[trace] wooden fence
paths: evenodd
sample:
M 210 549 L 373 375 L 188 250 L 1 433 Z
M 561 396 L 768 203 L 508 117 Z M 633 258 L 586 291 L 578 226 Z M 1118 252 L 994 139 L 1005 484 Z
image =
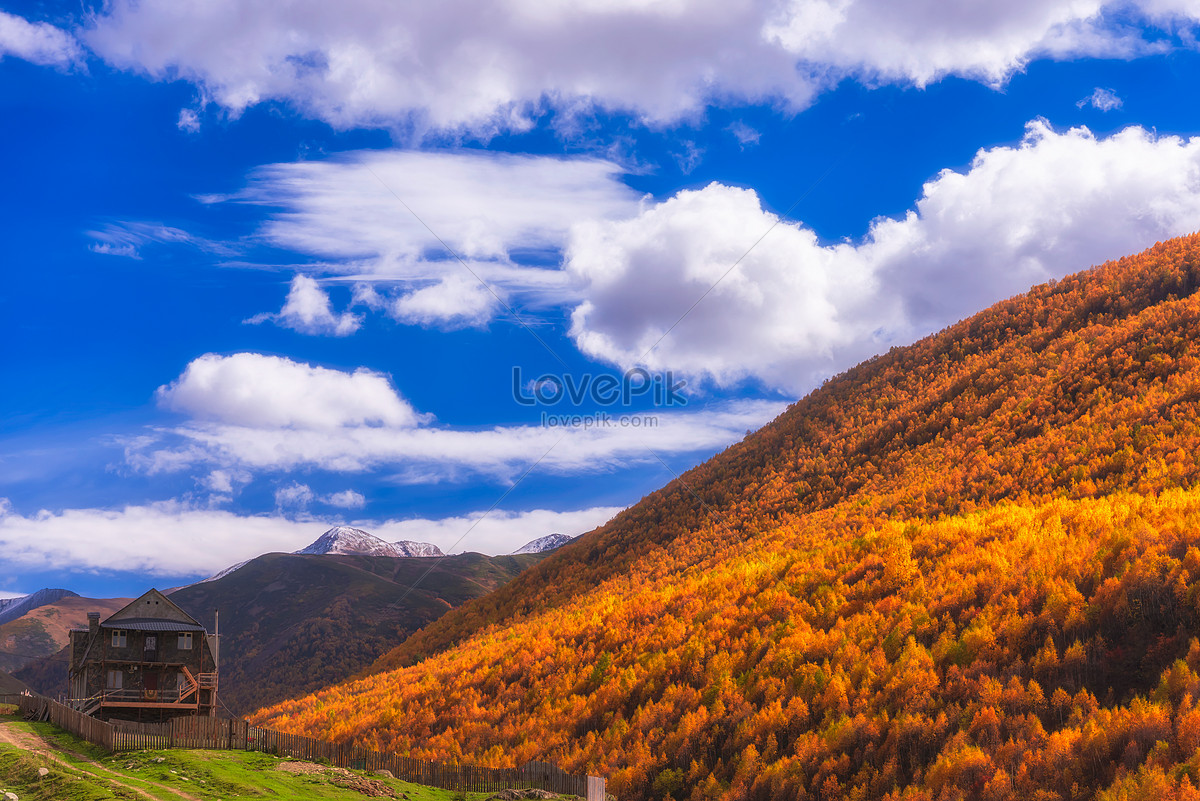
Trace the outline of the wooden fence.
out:
M 26 718 L 50 722 L 57 727 L 110 751 L 114 750 L 113 745 L 113 725 L 86 715 L 60 703 L 39 695 L 23 695 L 16 696 L 15 703 Z
M 178 717 L 169 722 L 155 724 L 99 721 L 41 695 L 0 696 L 0 703 L 16 703 L 26 717 L 44 720 L 111 751 L 175 748 L 227 750 L 248 750 L 312 761 L 324 761 L 340 767 L 368 771 L 387 770 L 396 778 L 424 785 L 468 792 L 495 792 L 509 788 L 538 788 L 558 793 L 576 795 L 591 801 L 604 801 L 606 787 L 604 778 L 569 774 L 548 762 L 531 762 L 519 768 L 489 768 L 417 759 L 378 752 L 352 745 L 335 743 L 250 725 L 246 721 L 196 717 Z

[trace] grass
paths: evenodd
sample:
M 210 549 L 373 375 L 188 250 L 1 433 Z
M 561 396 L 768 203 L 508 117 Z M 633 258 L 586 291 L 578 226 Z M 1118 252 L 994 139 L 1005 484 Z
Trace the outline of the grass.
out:
M 12 730 L 35 733 L 53 746 L 56 756 L 69 764 L 64 765 L 42 755 L 0 742 L 0 792 L 13 791 L 23 801 L 104 801 L 108 799 L 145 799 L 121 784 L 136 787 L 163 801 L 178 801 L 179 797 L 156 785 L 175 788 L 207 801 L 227 801 L 234 798 L 303 799 L 327 799 L 331 801 L 361 801 L 368 796 L 346 785 L 353 781 L 371 780 L 392 789 L 398 798 L 410 801 L 461 801 L 463 794 L 355 771 L 341 772 L 324 767 L 313 773 L 294 773 L 279 769 L 282 763 L 294 761 L 255 752 L 175 749 L 128 752 L 110 755 L 46 723 L 28 723 L 12 715 L 0 715 L 0 723 Z M 466 793 L 466 801 L 480 801 L 490 796 L 486 793 Z M 92 759 L 112 773 L 88 763 Z M 48 769 L 47 775 L 38 777 L 39 768 Z

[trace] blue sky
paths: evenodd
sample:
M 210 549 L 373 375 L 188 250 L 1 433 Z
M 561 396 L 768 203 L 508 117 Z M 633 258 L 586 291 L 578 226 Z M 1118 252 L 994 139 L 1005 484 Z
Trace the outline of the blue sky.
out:
M 9 2 L 0 11 L 0 144 L 5 154 L 0 421 L 0 593 L 13 594 L 56 585 L 99 596 L 184 583 L 261 552 L 302 548 L 331 524 L 353 523 L 387 539 L 431 540 L 445 549 L 505 553 L 549 532 L 583 533 L 764 423 L 829 376 L 1041 282 L 1200 228 L 1199 10 L 1189 2 L 1016 2 L 975 7 L 867 0 L 450 3 L 382 11 L 377 4 L 300 2 L 266 9 L 242 0 L 118 0 L 102 7 Z M 648 393 L 524 404 L 518 398 L 627 379 L 677 384 L 686 403 L 660 404 Z

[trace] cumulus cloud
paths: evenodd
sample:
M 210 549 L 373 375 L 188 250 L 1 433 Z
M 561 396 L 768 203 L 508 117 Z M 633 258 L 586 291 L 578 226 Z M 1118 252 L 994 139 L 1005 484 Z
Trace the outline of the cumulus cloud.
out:
M 71 34 L 45 22 L 31 22 L 19 16 L 0 11 L 0 57 L 12 56 L 45 66 L 68 67 L 82 61 L 83 51 L 76 39 Z
M 1068 58 L 1082 56 L 1127 58 L 1159 51 L 1163 45 L 1144 40 L 1138 30 L 1110 19 L 1110 11 L 1130 9 L 1138 17 L 1138 5 L 1097 0 L 1019 0 L 1003 3 L 978 3 L 954 8 L 912 0 L 795 0 L 781 4 L 763 28 L 763 38 L 815 65 L 872 81 L 911 82 L 921 87 L 948 75 L 960 75 L 998 86 L 1033 59 L 1045 57 Z M 1184 17 L 1195 19 L 1195 9 Z
M 580 223 L 572 231 L 565 265 L 586 298 L 572 311 L 572 337 L 587 355 L 626 367 L 641 363 L 656 369 L 672 368 L 727 383 L 750 377 L 803 393 L 820 379 L 892 344 L 910 341 L 1047 279 L 1061 276 L 1200 228 L 1200 138 L 1160 137 L 1137 126 L 1100 140 L 1084 127 L 1058 132 L 1041 120 L 1031 122 L 1020 145 L 981 150 L 965 173 L 944 171 L 926 184 L 914 210 L 901 219 L 876 219 L 862 243 L 821 244 L 812 231 L 764 211 L 754 192 L 715 184 L 701 190 L 682 192 L 628 220 Z
M 333 523 L 310 520 L 294 520 L 278 515 L 245 516 L 222 510 L 197 509 L 173 502 L 105 509 L 87 508 L 40 511 L 30 515 L 16 514 L 11 507 L 0 504 L 0 546 L 7 564 L 18 570 L 100 571 L 141 571 L 154 576 L 208 576 L 239 562 L 270 552 L 290 553 L 310 543 Z M 492 554 L 505 554 L 529 540 L 555 532 L 578 534 L 600 525 L 620 510 L 616 506 L 564 511 L 532 510 L 521 512 L 493 511 L 456 548 Z M 408 539 L 432 542 L 447 551 L 483 512 L 446 519 L 359 521 L 352 523 L 387 540 Z M 171 533 L 172 548 L 159 548 L 164 530 Z M 0 591 L 0 598 L 16 595 Z
M 347 336 L 361 328 L 362 318 L 350 312 L 334 314 L 329 296 L 312 277 L 297 274 L 292 280 L 286 301 L 280 312 L 258 314 L 245 321 L 251 325 L 273 320 L 280 326 L 306 334 L 326 334 L 336 336 Z
M 1080 108 L 1089 105 L 1103 112 L 1119 109 L 1124 105 L 1122 99 L 1111 90 L 1100 87 L 1096 87 L 1091 95 L 1080 100 L 1075 104 Z
M 177 380 L 156 390 L 159 406 L 214 424 L 280 431 L 332 431 L 347 428 L 369 431 L 378 428 L 408 429 L 428 420 L 398 395 L 386 375 L 360 368 L 351 373 L 295 362 L 286 358 L 252 353 L 240 353 L 227 356 L 207 354 L 192 361 Z
M 303 511 L 314 500 L 315 496 L 310 487 L 298 482 L 292 482 L 291 484 L 277 488 L 274 494 L 276 510 L 286 510 Z
M 571 333 L 583 353 L 622 365 L 646 364 L 712 376 L 724 382 L 741 379 L 766 367 L 790 365 L 796 354 L 827 358 L 834 347 L 863 338 L 879 313 L 876 303 L 863 303 L 879 295 L 876 276 L 850 245 L 823 248 L 812 231 L 790 224 L 776 225 L 778 219 L 762 209 L 754 191 L 713 184 L 702 190 L 683 192 L 627 221 L 582 223 L 573 232 L 565 265 L 575 278 L 586 285 L 586 300 L 573 311 Z M 655 346 L 678 318 L 684 318 L 668 339 Z M 771 233 L 756 248 L 753 241 L 770 229 Z
M 198 84 L 206 96 L 235 114 L 261 101 L 279 100 L 339 127 L 371 125 L 470 129 L 482 133 L 525 129 L 550 105 L 572 114 L 582 107 L 629 111 L 652 123 L 684 118 L 712 102 L 774 100 L 796 110 L 843 77 L 923 85 L 953 73 L 998 85 L 1034 58 L 1132 57 L 1165 49 L 1133 26 L 1148 21 L 1167 31 L 1192 29 L 1199 15 L 1192 1 L 1019 0 L 954 7 L 917 0 L 669 0 L 573 3 L 518 0 L 490 3 L 392 4 L 382 14 L 379 5 L 363 0 L 335 4 L 306 0 L 280 5 L 228 0 L 117 0 L 91 19 L 85 41 L 109 63 L 164 79 L 182 77 Z
M 427 325 L 441 325 L 447 328 L 463 328 L 483 325 L 490 319 L 499 299 L 476 278 L 451 273 L 435 283 L 409 292 L 395 299 L 391 306 L 391 315 L 400 322 Z
M 196 469 L 250 472 L 310 468 L 346 473 L 390 469 L 422 483 L 474 473 L 508 481 L 533 464 L 556 473 L 576 473 L 610 469 L 620 464 L 654 462 L 655 455 L 711 451 L 727 446 L 782 412 L 783 404 L 772 401 L 739 401 L 693 410 L 664 410 L 629 417 L 614 410 L 612 419 L 593 424 L 502 426 L 481 430 L 433 426 L 402 399 L 385 376 L 362 368 L 350 373 L 293 362 L 285 358 L 242 353 L 229 356 L 206 355 L 193 361 L 176 381 L 158 390 L 159 404 L 192 417 L 186 424 L 135 439 L 127 444 L 127 460 L 133 467 L 151 473 Z

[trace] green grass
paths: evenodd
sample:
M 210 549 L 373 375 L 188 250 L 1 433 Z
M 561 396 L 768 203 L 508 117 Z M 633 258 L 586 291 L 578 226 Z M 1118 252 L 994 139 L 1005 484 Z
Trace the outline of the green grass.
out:
M 179 801 L 176 796 L 149 782 L 176 788 L 207 801 L 227 801 L 235 798 L 302 799 L 328 799 L 332 801 L 361 801 L 367 797 L 357 790 L 337 785 L 344 777 L 326 769 L 319 773 L 299 774 L 278 770 L 281 763 L 291 761 L 256 752 L 175 749 L 128 752 L 110 755 L 50 725 L 25 722 L 14 716 L 0 716 L 0 723 L 37 734 L 52 744 L 58 757 L 70 763 L 66 767 L 41 755 L 0 743 L 0 793 L 14 791 L 22 801 L 97 801 L 140 798 L 134 792 L 115 783 L 113 779 L 136 787 L 163 801 Z M 410 801 L 453 801 L 464 797 L 453 791 L 427 787 L 352 770 L 353 776 L 382 782 L 395 791 L 398 798 Z M 467 793 L 467 801 L 480 801 L 491 794 Z M 89 758 L 114 772 L 115 776 L 87 763 Z M 38 768 L 48 768 L 46 777 L 38 777 Z

